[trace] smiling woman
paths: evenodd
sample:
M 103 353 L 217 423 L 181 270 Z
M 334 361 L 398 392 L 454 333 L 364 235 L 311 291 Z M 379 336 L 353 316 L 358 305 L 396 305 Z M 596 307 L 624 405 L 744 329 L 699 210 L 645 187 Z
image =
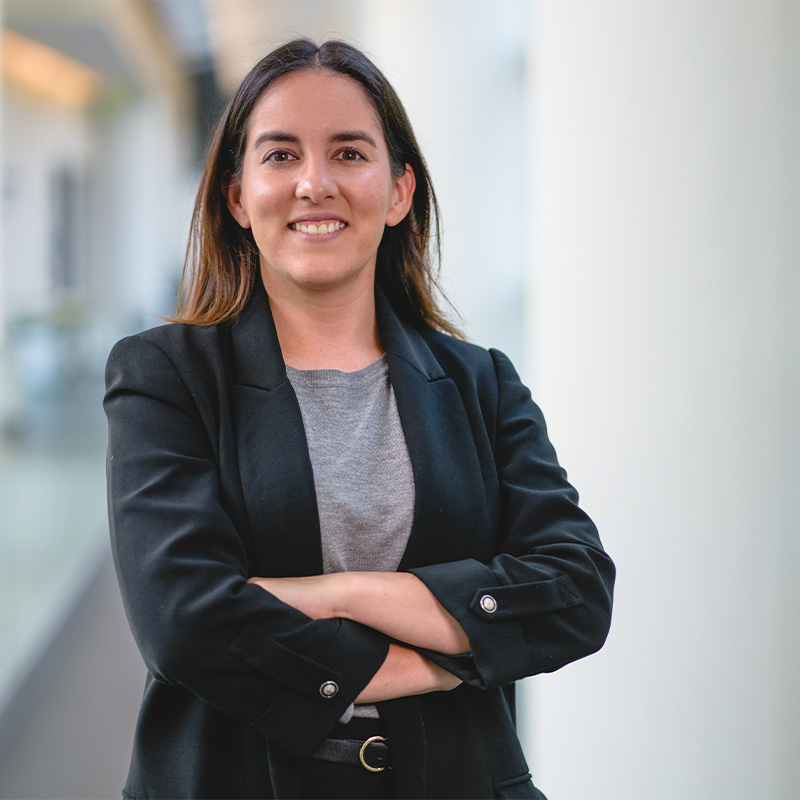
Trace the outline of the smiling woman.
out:
M 116 568 L 131 625 L 149 672 L 125 795 L 132 797 L 263 797 L 290 798 L 543 797 L 534 786 L 514 729 L 514 680 L 556 669 L 601 647 L 609 626 L 614 569 L 547 439 L 544 420 L 505 355 L 461 341 L 436 304 L 432 241 L 438 230 L 436 203 L 427 170 L 402 105 L 384 77 L 361 52 L 344 43 L 294 41 L 267 56 L 249 73 L 224 114 L 211 146 L 193 220 L 193 234 L 176 322 L 124 340 L 112 350 L 107 371 L 110 518 Z
M 248 146 L 255 150 L 264 147 L 263 136 L 272 136 L 272 147 L 261 153 L 275 164 L 293 161 L 290 145 L 296 145 L 298 133 L 281 129 L 273 121 L 252 137 L 253 111 L 269 89 L 279 91 L 281 82 L 309 70 L 317 77 L 349 82 L 350 98 L 357 106 L 366 101 L 369 112 L 369 124 L 357 131 L 351 119 L 340 117 L 341 129 L 333 135 L 343 139 L 339 161 L 357 160 L 365 148 L 386 148 L 392 177 L 399 180 L 409 168 L 414 181 L 410 211 L 393 227 L 385 228 L 376 253 L 376 277 L 398 312 L 457 337 L 461 334 L 441 310 L 436 299 L 437 284 L 434 264 L 438 261 L 439 235 L 438 206 L 426 165 L 405 111 L 392 86 L 364 54 L 340 42 L 328 42 L 318 48 L 311 42 L 293 42 L 262 59 L 245 78 L 227 108 L 213 138 L 195 208 L 188 253 L 175 321 L 201 325 L 217 324 L 233 318 L 244 308 L 260 270 L 261 257 L 250 226 L 241 226 L 227 207 L 227 187 L 243 177 Z M 316 96 L 310 112 L 332 114 L 337 107 L 333 98 Z M 293 114 L 302 112 L 297 103 Z

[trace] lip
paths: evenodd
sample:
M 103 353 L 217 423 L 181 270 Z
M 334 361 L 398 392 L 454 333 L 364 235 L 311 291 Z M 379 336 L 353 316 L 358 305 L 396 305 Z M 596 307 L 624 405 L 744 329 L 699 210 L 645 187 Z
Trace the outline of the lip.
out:
M 346 220 L 337 215 L 333 214 L 315 213 L 317 214 L 309 214 L 290 220 L 289 225 L 292 225 L 300 223 L 313 223 L 321 221 L 330 221 L 343 222 L 347 225 Z

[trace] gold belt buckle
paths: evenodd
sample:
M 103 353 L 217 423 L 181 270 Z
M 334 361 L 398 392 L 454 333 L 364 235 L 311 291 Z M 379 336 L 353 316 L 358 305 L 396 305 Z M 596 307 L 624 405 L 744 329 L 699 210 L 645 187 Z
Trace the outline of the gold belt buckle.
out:
M 382 766 L 378 767 L 374 767 L 368 764 L 367 763 L 364 756 L 367 746 L 374 742 L 386 742 L 386 738 L 382 736 L 376 735 L 367 739 L 362 746 L 359 752 L 359 758 L 361 763 L 364 768 L 371 772 L 380 772 L 385 770 L 386 768 Z

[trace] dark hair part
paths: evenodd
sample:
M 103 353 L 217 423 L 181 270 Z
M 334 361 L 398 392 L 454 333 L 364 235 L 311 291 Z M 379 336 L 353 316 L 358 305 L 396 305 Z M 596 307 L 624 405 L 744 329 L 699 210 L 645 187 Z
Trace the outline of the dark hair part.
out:
M 396 227 L 386 227 L 377 253 L 376 278 L 395 310 L 413 323 L 419 323 L 461 337 L 461 332 L 443 315 L 435 296 L 442 293 L 436 279 L 440 255 L 439 210 L 430 177 L 403 105 L 385 76 L 361 51 L 342 41 L 328 41 L 318 46 L 310 40 L 298 39 L 279 47 L 256 64 L 243 81 L 221 117 L 209 147 L 194 209 L 175 317 L 170 320 L 198 325 L 215 325 L 236 316 L 246 304 L 260 270 L 258 250 L 251 231 L 240 227 L 228 210 L 223 185 L 241 174 L 249 120 L 258 98 L 279 78 L 297 70 L 328 70 L 348 76 L 360 84 L 377 110 L 388 148 L 392 172 L 398 178 L 409 163 L 417 180 L 410 211 Z

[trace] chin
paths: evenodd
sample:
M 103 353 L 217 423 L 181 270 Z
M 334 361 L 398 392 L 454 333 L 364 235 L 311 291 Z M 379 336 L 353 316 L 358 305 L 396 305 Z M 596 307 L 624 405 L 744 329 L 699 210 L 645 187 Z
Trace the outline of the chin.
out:
M 331 258 L 309 263 L 309 259 L 300 259 L 295 263 L 285 263 L 282 268 L 264 267 L 263 262 L 261 271 L 265 286 L 279 292 L 281 285 L 291 285 L 312 292 L 332 290 L 368 281 L 371 285 L 374 281 L 374 264 L 331 263 Z
M 332 269 L 328 267 L 323 267 L 316 269 L 306 267 L 295 271 L 290 278 L 299 286 L 314 290 L 333 289 L 356 283 L 361 279 L 365 279 L 364 269 Z M 369 273 L 374 276 L 374 271 Z

